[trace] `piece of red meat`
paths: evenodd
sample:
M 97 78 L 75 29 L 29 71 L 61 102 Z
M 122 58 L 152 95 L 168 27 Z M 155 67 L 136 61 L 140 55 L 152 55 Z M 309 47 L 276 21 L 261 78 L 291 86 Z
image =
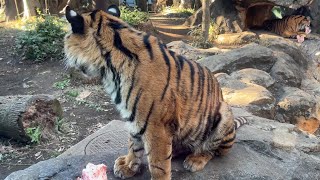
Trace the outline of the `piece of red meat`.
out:
M 107 176 L 106 172 L 107 170 L 107 166 L 103 164 L 95 165 L 91 163 L 88 163 L 86 166 L 86 168 L 82 170 L 82 176 L 77 178 L 77 180 L 107 180 Z

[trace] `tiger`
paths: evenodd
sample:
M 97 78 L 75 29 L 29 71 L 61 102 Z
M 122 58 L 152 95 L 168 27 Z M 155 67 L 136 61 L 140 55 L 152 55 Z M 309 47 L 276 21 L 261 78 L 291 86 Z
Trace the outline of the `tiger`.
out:
M 223 99 L 222 92 L 217 80 L 208 69 L 168 49 L 162 41 L 155 37 L 135 29 L 120 19 L 120 9 L 116 6 L 110 6 L 106 11 L 100 10 L 79 14 L 70 8 L 66 7 L 66 19 L 71 25 L 71 31 L 66 35 L 64 40 L 65 62 L 66 66 L 78 69 L 88 76 L 100 77 L 104 88 L 125 121 L 129 131 L 128 154 L 118 157 L 115 161 L 113 169 L 115 176 L 123 179 L 133 177 L 140 169 L 144 152 L 147 156 L 149 171 L 153 180 L 171 180 L 171 158 L 180 153 L 183 148 L 188 154 L 182 165 L 191 172 L 202 170 L 210 159 L 217 155 L 223 155 L 229 152 L 235 141 L 235 129 L 248 122 L 242 118 L 235 120 L 231 108 Z
M 273 32 L 283 37 L 288 38 L 296 38 L 297 36 L 301 36 L 305 37 L 311 30 L 310 31 L 311 20 L 309 16 L 297 15 L 289 15 L 291 16 L 286 16 L 281 19 L 268 20 L 264 21 L 263 26 L 266 30 Z

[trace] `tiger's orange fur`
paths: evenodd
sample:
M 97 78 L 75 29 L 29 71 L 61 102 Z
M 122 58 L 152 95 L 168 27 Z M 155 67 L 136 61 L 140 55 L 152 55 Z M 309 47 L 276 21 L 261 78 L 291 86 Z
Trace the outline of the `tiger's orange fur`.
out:
M 70 67 L 75 67 L 92 76 L 100 76 L 107 92 L 128 124 L 130 134 L 128 154 L 120 157 L 115 161 L 114 172 L 116 176 L 124 179 L 135 175 L 138 171 L 141 164 L 144 150 L 146 154 L 152 179 L 171 179 L 171 159 L 174 153 L 186 148 L 190 154 L 184 162 L 184 167 L 191 171 L 201 170 L 214 155 L 223 155 L 229 151 L 235 140 L 235 123 L 231 109 L 223 100 L 222 94 L 218 82 L 207 68 L 203 68 L 195 62 L 186 59 L 167 49 L 165 45 L 157 38 L 133 29 L 129 25 L 118 18 L 102 11 L 96 11 L 80 15 L 75 13 L 67 6 L 66 11 L 67 20 L 71 23 L 72 31 L 65 38 L 65 46 L 66 64 Z M 245 121 L 236 121 L 242 125 Z
M 292 15 L 290 16 L 286 16 L 281 19 L 268 20 L 263 23 L 263 25 L 265 29 L 275 33 L 283 37 L 290 38 L 294 38 L 298 35 L 306 37 L 306 28 L 310 28 L 311 21 L 310 17 L 308 17 L 301 15 Z

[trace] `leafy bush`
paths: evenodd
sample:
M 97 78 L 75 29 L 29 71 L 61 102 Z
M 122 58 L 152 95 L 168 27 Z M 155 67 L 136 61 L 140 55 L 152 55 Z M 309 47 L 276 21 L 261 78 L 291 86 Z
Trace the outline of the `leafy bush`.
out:
M 149 17 L 148 13 L 144 12 L 141 11 L 136 8 L 131 9 L 125 6 L 120 6 L 121 15 L 121 19 L 127 22 L 128 23 L 133 26 L 136 26 L 142 23 L 145 23 L 149 18 Z
M 17 47 L 17 51 L 22 54 L 25 58 L 30 60 L 41 61 L 51 59 L 59 59 L 63 57 L 63 39 L 66 32 L 64 28 L 66 24 L 63 20 L 57 17 L 46 15 L 42 15 L 40 16 L 29 20 L 25 23 L 24 30 L 18 36 L 16 42 Z

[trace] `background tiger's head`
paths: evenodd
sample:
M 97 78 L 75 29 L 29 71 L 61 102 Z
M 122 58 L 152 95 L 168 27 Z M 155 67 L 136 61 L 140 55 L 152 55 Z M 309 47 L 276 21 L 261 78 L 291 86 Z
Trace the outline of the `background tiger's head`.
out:
M 71 7 L 66 7 L 66 17 L 71 26 L 71 30 L 65 37 L 64 44 L 65 58 L 65 62 L 67 67 L 73 67 L 81 70 L 85 74 L 91 76 L 99 76 L 103 73 L 105 65 L 105 54 L 112 50 L 114 34 L 113 28 L 109 24 L 120 24 L 127 25 L 123 21 L 119 19 L 120 15 L 120 11 L 118 7 L 112 4 L 106 11 L 98 10 L 93 11 L 88 13 L 79 14 L 70 8 Z
M 302 31 L 307 31 L 305 30 L 310 29 L 311 23 L 311 18 L 308 16 L 301 16 L 301 20 L 298 25 L 299 25 L 299 30 Z

